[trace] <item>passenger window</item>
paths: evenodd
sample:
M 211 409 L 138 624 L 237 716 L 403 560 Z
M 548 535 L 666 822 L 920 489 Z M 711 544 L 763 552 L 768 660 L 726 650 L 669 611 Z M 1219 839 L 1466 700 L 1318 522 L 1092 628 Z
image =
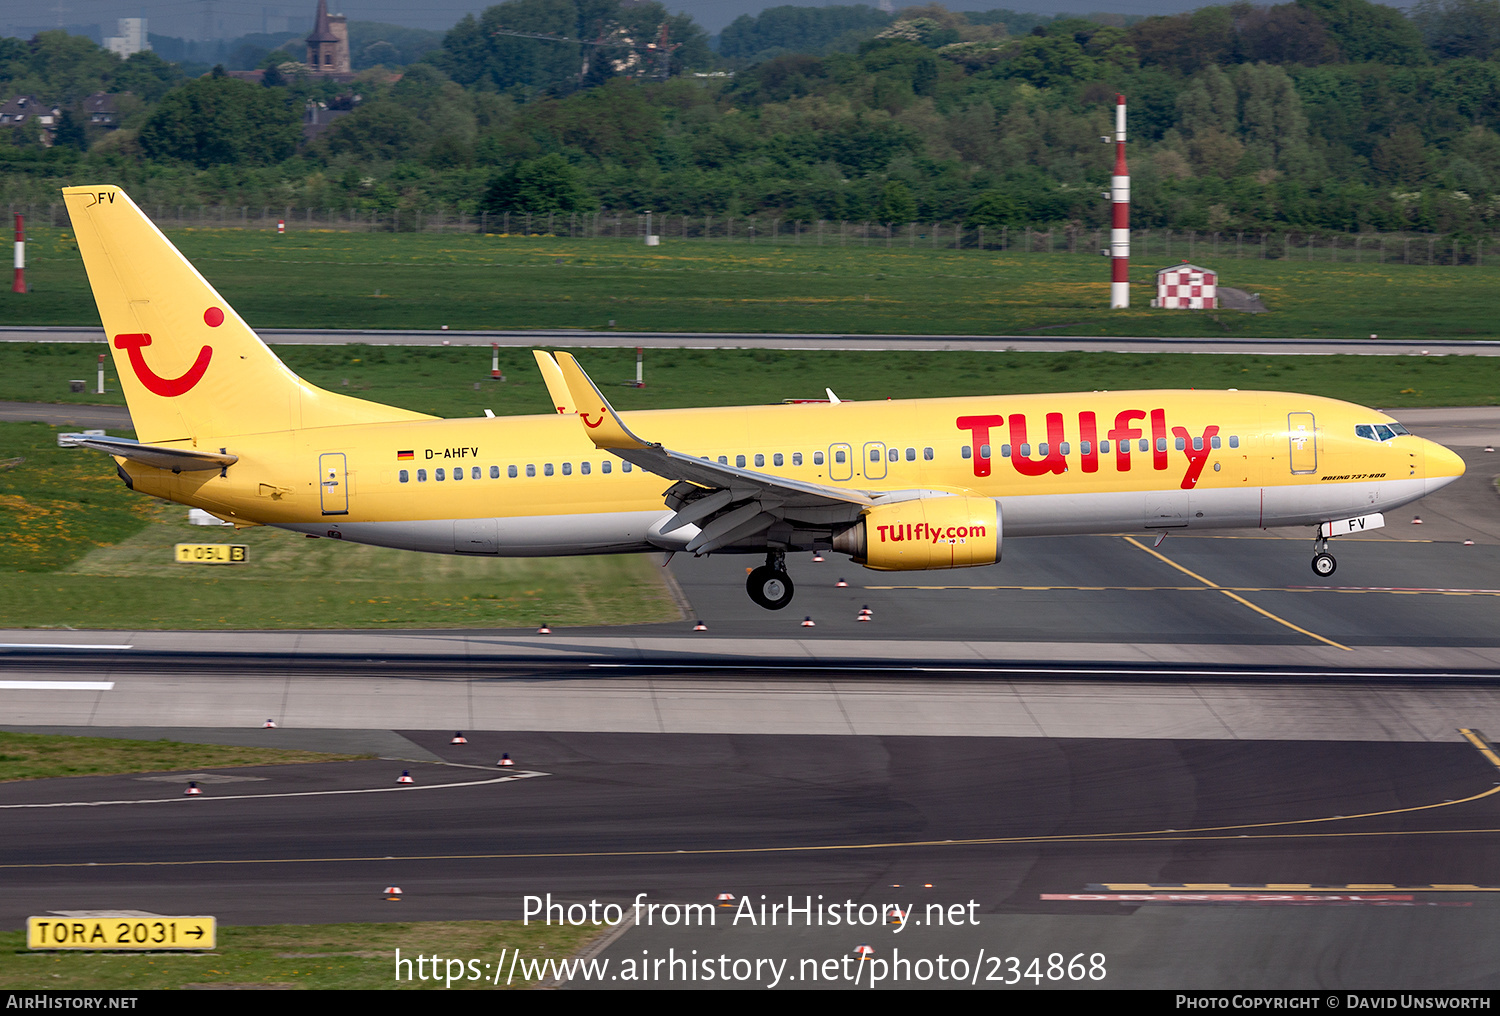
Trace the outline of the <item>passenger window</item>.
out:
M 602 473 L 609 474 L 612 472 L 612 460 L 606 460 L 602 462 L 601 467 Z
M 844 450 L 835 451 L 835 462 L 838 464 L 843 464 L 846 460 L 846 454 Z
M 979 450 L 980 458 L 985 459 L 991 458 L 991 446 L 988 444 L 982 444 Z
M 572 465 L 569 461 L 562 464 L 562 475 L 567 476 L 572 475 Z
M 463 480 L 465 475 L 463 467 L 458 467 L 453 470 L 453 478 L 455 481 L 459 481 Z
M 736 456 L 736 468 L 744 468 L 746 464 L 746 460 L 745 456 L 741 454 Z
M 934 449 L 931 447 L 925 447 L 923 454 L 924 460 L 931 461 L 934 459 Z
M 717 460 L 719 464 L 728 465 L 728 461 L 727 456 L 723 455 L 719 455 Z
M 552 463 L 546 463 L 543 468 L 544 476 L 552 476 L 554 473 L 554 468 Z
M 899 461 L 900 457 L 899 449 L 891 448 L 888 452 L 888 460 L 891 462 L 895 462 Z
M 1184 438 L 1178 436 L 1175 440 L 1175 444 L 1176 450 L 1183 451 L 1186 447 Z
M 509 465 L 507 468 L 507 476 L 510 478 L 516 478 L 518 474 L 517 466 L 513 465 Z
M 1099 441 L 1099 450 L 1101 454 L 1108 454 L 1110 450 L 1110 443 L 1107 439 Z
M 961 451 L 961 457 L 966 460 L 971 458 L 972 450 L 970 446 L 962 446 Z
M 1007 458 L 1011 456 L 1012 449 L 1010 443 L 1005 443 L 1001 445 L 1001 457 Z
M 435 471 L 435 481 L 443 481 L 445 478 L 445 468 L 437 468 Z
M 399 471 L 399 483 L 405 483 L 409 482 L 409 471 L 404 469 Z
M 824 462 L 824 454 L 820 451 L 816 451 L 813 456 L 813 461 L 815 465 L 822 465 Z M 796 456 L 794 456 L 794 464 L 796 461 Z
M 426 469 L 419 469 L 417 472 L 417 482 L 426 482 L 428 478 Z
M 476 466 L 471 468 L 471 479 L 478 479 L 482 478 L 481 468 Z
M 881 459 L 881 454 L 879 449 L 870 449 L 870 462 L 879 462 Z
M 773 456 L 773 464 L 778 467 L 783 466 L 784 464 L 784 457 L 782 453 L 775 453 Z
M 763 453 L 756 453 L 754 457 L 754 464 L 758 467 L 763 467 L 765 464 L 765 457 Z
M 1081 453 L 1086 456 L 1091 454 L 1091 442 L 1087 441 L 1083 441 L 1080 443 Z
M 1070 454 L 1070 444 L 1067 442 L 1061 442 L 1059 446 L 1060 453 L 1065 456 Z
M 536 477 L 536 468 L 534 464 L 528 464 L 526 467 L 526 473 L 527 477 Z
M 1150 444 L 1149 440 L 1145 438 L 1141 438 L 1138 445 L 1139 451 L 1146 452 L 1150 450 Z
M 500 478 L 500 470 L 498 466 L 491 465 L 489 472 L 490 478 L 495 479 Z
M 1229 445 L 1231 449 L 1235 449 L 1239 447 L 1239 439 L 1237 435 L 1231 435 L 1229 441 Z
M 1031 445 L 1028 443 L 1024 443 L 1020 445 L 1019 450 L 1020 455 L 1024 457 L 1030 457 L 1031 453 Z
M 622 464 L 622 472 L 628 473 L 632 471 L 632 464 L 628 461 L 624 461 Z
M 916 461 L 916 449 L 912 447 L 908 447 L 905 453 L 905 457 L 908 462 Z
M 591 462 L 585 461 L 580 464 L 580 471 L 582 475 L 590 475 L 591 471 Z
M 1038 454 L 1044 457 L 1048 455 L 1049 444 L 1045 442 L 1041 442 L 1038 447 Z
M 1203 439 L 1201 436 L 1193 437 L 1193 447 L 1195 451 L 1199 451 L 1203 450 Z
M 1221 446 L 1221 440 L 1219 436 L 1215 435 L 1211 440 L 1211 447 L 1218 450 Z

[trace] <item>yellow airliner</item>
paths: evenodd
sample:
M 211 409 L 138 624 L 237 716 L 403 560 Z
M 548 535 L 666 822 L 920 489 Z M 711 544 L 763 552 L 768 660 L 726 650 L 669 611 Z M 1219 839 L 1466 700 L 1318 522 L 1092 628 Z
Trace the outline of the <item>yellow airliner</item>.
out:
M 999 561 L 1003 536 L 1302 526 L 1313 528 L 1315 573 L 1333 574 L 1328 538 L 1383 526 L 1383 512 L 1412 502 L 1463 475 L 1464 463 L 1453 451 L 1415 436 L 1382 412 L 1324 398 L 1274 392 L 1161 390 L 850 402 L 717 408 L 616 413 L 571 354 L 535 354 L 558 414 L 509 418 L 439 419 L 318 389 L 294 375 L 117 186 L 66 188 L 63 193 L 139 440 L 77 436 L 77 443 L 113 454 L 122 480 L 135 490 L 200 508 L 237 525 L 271 525 L 320 537 L 437 553 L 532 556 L 658 551 L 765 554 L 746 585 L 755 603 L 778 610 L 793 598 L 786 553 L 831 549 L 877 571 L 985 566 Z

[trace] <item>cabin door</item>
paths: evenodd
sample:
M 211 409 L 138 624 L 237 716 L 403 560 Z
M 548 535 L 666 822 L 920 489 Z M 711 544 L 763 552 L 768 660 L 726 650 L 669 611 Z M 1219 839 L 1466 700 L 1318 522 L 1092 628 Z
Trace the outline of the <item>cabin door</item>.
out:
M 320 501 L 323 515 L 348 515 L 348 481 L 345 453 L 324 453 L 319 456 L 320 480 Z
M 1317 466 L 1316 432 L 1314 414 L 1305 412 L 1288 413 L 1291 473 L 1296 474 L 1308 474 L 1316 472 Z

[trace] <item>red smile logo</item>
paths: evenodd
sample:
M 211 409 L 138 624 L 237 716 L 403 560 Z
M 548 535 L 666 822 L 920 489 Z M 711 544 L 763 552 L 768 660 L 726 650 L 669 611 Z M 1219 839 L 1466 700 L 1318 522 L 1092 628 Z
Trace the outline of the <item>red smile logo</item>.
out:
M 176 397 L 190 391 L 202 378 L 212 357 L 212 347 L 203 345 L 194 363 L 185 373 L 175 378 L 165 378 L 158 375 L 147 365 L 141 349 L 152 344 L 151 335 L 143 333 L 118 334 L 113 341 L 116 348 L 127 350 L 132 368 L 140 381 L 150 392 L 163 397 Z M 204 313 L 204 321 L 211 327 L 218 327 L 224 320 L 224 314 L 218 307 L 211 307 Z

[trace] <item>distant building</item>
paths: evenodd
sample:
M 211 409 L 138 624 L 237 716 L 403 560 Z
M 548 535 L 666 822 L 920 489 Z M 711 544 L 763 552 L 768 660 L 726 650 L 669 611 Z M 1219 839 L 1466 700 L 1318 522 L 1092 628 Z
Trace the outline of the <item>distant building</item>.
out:
M 352 74 L 347 19 L 343 14 L 333 15 L 328 14 L 326 0 L 319 0 L 312 33 L 307 38 L 307 64 L 312 74 L 322 76 L 347 76 Z
M 151 50 L 147 32 L 147 21 L 143 18 L 122 18 L 117 20 L 117 36 L 108 37 L 104 39 L 105 48 L 124 59 L 136 53 Z
M 119 114 L 115 94 L 101 92 L 88 96 L 83 102 L 83 111 L 90 125 L 112 129 L 118 127 Z
M 1203 267 L 1184 262 L 1178 265 L 1162 269 L 1157 272 L 1157 296 L 1150 306 L 1169 309 L 1218 309 L 1217 273 Z
M 31 136 L 48 147 L 53 143 L 60 111 L 59 107 L 41 102 L 34 96 L 15 96 L 0 106 L 0 127 L 37 132 Z

